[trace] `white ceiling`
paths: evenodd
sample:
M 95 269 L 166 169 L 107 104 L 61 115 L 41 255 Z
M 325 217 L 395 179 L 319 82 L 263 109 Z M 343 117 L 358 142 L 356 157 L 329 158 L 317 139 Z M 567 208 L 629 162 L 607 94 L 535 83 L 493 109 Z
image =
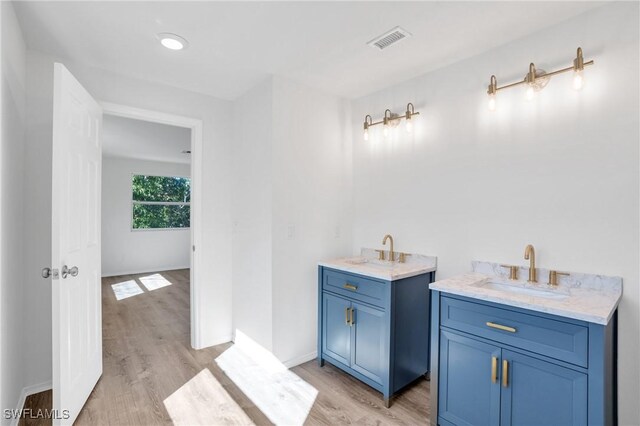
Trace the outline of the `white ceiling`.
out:
M 182 2 L 29 2 L 18 2 L 16 7 L 28 47 L 124 75 L 158 82 L 226 99 L 235 99 L 270 74 L 281 75 L 346 98 L 355 98 L 477 54 L 557 23 L 602 4 L 598 2 L 478 2 Z M 368 47 L 365 42 L 398 25 L 412 33 L 413 37 L 383 51 Z M 158 32 L 172 32 L 185 37 L 191 44 L 185 51 L 170 51 L 162 47 L 154 37 Z
M 103 156 L 177 163 L 190 163 L 191 156 L 187 154 L 182 154 L 182 150 L 190 150 L 191 140 L 190 129 L 106 115 L 103 120 Z

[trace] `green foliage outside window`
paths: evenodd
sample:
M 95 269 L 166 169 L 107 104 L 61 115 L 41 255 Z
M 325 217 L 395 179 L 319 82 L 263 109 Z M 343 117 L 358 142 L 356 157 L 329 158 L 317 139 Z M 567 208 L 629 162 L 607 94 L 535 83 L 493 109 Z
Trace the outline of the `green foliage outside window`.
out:
M 133 229 L 153 229 L 190 228 L 190 179 L 182 177 L 172 177 L 156 176 L 134 175 L 132 181 L 133 217 Z

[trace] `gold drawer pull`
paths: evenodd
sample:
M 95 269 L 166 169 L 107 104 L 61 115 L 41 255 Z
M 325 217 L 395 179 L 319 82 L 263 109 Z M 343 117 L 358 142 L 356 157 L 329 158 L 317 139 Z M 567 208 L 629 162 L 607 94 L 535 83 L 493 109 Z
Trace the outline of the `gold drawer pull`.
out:
M 509 387 L 508 386 L 508 369 L 509 365 L 507 360 L 503 360 L 502 382 L 502 386 L 505 388 Z
M 349 290 L 356 291 L 358 287 L 354 285 L 347 283 L 344 286 L 344 288 Z
M 516 329 L 512 327 L 507 326 L 491 322 L 486 322 L 486 325 L 489 327 L 513 333 L 517 332 L 516 331 Z
M 346 325 L 350 325 L 349 316 L 349 308 L 345 308 L 345 323 Z
M 498 379 L 497 373 L 498 359 L 496 356 L 492 357 L 492 364 L 491 371 L 492 383 L 496 383 Z

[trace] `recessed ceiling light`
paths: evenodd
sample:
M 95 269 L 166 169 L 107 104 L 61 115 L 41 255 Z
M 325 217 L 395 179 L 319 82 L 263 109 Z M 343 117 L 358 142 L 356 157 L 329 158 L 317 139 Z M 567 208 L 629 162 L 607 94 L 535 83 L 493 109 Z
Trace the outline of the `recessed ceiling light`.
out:
M 187 40 L 182 37 L 172 33 L 160 33 L 156 35 L 158 39 L 163 46 L 171 50 L 181 50 L 187 48 L 188 44 Z

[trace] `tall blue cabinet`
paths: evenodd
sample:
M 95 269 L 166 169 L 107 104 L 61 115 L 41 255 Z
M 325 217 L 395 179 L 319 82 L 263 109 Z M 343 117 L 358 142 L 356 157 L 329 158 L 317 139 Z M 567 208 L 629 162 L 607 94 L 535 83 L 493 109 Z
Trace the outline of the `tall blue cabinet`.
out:
M 530 425 L 542 426 L 549 425 L 613 425 L 617 423 L 616 406 L 616 376 L 615 347 L 617 312 L 607 326 L 434 291 L 432 295 L 432 423 L 444 426 L 481 425 L 503 426 Z
M 382 393 L 385 404 L 388 408 L 392 395 L 428 372 L 430 359 L 429 350 L 430 293 L 428 287 L 434 279 L 435 272 L 430 272 L 394 281 L 388 281 L 320 266 L 318 276 L 318 360 L 321 366 L 328 362 L 362 381 Z

